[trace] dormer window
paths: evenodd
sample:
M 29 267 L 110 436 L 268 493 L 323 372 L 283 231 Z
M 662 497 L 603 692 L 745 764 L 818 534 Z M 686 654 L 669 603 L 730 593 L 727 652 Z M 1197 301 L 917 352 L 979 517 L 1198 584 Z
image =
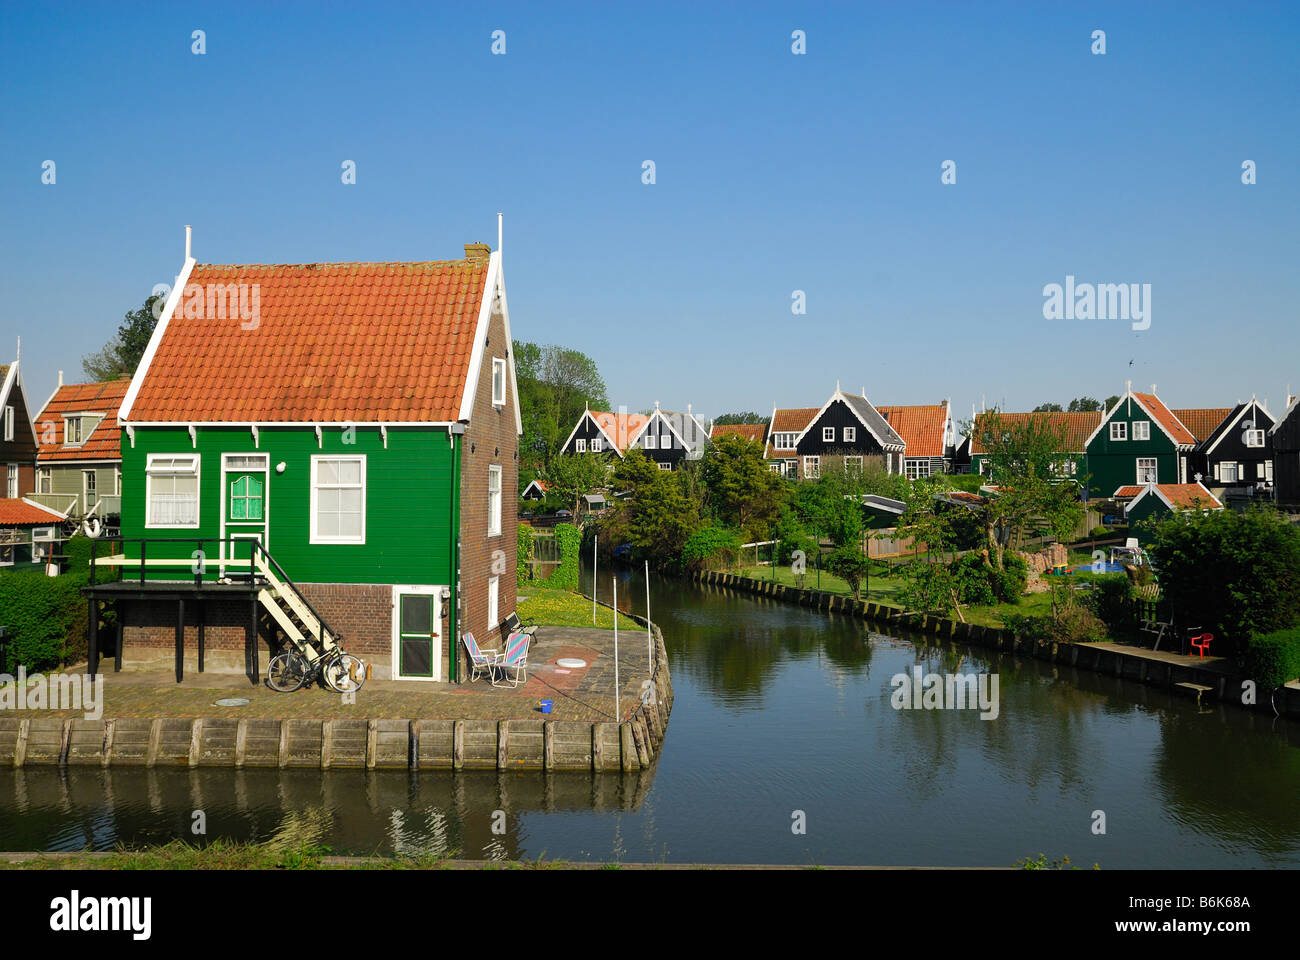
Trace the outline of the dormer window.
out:
M 80 445 L 83 441 L 82 428 L 83 430 L 82 419 L 79 417 L 71 417 L 65 419 L 65 436 L 64 445 L 69 446 Z

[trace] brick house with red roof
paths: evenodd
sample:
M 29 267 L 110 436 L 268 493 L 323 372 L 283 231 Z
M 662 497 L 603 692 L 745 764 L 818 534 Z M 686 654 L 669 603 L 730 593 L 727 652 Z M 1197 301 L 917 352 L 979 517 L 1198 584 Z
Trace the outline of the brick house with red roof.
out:
M 127 572 L 148 547 L 142 580 L 165 585 L 190 576 L 188 559 L 202 540 L 203 582 L 248 576 L 250 563 L 271 565 L 349 653 L 389 659 L 394 679 L 455 681 L 464 677 L 462 634 L 469 632 L 494 647 L 500 623 L 515 610 L 520 417 L 501 253 L 483 244 L 466 244 L 464 259 L 392 263 L 317 263 L 290 265 L 201 265 L 188 256 L 119 411 L 123 473 L 121 512 Z M 207 646 L 252 645 L 275 634 L 269 600 L 257 594 L 266 611 L 253 610 L 256 635 L 243 608 L 224 611 L 208 601 Z M 127 605 L 125 642 L 170 642 L 176 606 L 133 599 Z

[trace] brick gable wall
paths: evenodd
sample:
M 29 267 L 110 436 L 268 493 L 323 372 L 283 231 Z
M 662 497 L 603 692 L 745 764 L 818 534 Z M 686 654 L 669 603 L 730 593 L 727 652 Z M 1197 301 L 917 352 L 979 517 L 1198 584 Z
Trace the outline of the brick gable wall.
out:
M 498 617 L 503 618 L 516 610 L 517 580 L 518 438 L 514 411 L 515 385 L 507 375 L 505 404 L 495 407 L 492 402 L 492 358 L 506 359 L 513 345 L 507 341 L 503 317 L 493 308 L 470 422 L 462 439 L 461 464 L 460 633 L 472 632 L 483 646 L 498 647 L 499 624 L 488 624 L 488 580 L 494 575 L 499 577 Z M 502 467 L 502 534 L 488 537 L 488 467 L 497 463 Z M 463 645 L 457 642 L 458 674 L 464 677 L 466 660 Z

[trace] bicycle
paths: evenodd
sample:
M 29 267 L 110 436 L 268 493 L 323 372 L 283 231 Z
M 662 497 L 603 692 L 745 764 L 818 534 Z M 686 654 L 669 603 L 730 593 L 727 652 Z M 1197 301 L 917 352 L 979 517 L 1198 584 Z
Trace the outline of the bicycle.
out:
M 310 659 L 298 651 L 291 649 L 278 654 L 270 660 L 267 671 L 266 682 L 275 691 L 289 693 L 322 679 L 329 688 L 341 694 L 355 693 L 365 682 L 367 671 L 365 664 L 358 657 L 345 653 L 336 647 L 332 650 Z

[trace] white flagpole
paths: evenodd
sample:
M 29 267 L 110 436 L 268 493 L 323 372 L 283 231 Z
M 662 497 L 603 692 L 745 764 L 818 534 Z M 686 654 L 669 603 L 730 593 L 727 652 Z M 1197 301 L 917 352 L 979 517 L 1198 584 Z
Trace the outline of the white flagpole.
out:
M 616 712 L 616 722 L 621 722 L 621 711 L 618 650 L 617 602 L 617 580 L 613 577 L 614 617 L 614 657 Z
M 597 551 L 598 535 L 593 535 L 593 626 L 597 625 L 596 624 L 597 605 L 596 601 L 597 587 L 598 582 L 597 577 Z

